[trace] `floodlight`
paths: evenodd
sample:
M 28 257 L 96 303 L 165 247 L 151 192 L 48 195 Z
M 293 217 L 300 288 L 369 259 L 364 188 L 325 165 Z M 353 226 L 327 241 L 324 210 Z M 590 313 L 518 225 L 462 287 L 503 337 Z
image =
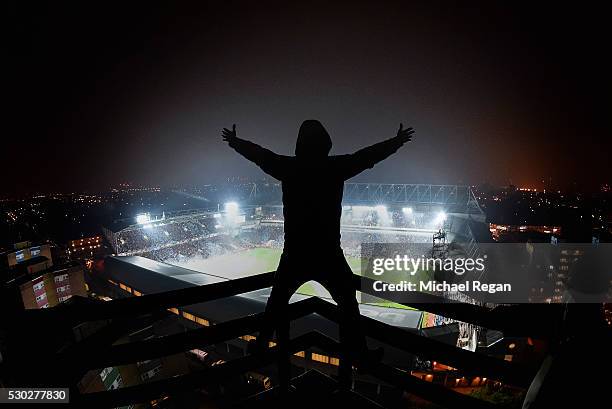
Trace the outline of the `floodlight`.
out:
M 239 208 L 237 203 L 235 202 L 227 202 L 226 204 L 225 202 L 224 208 L 227 213 L 237 213 Z
M 141 213 L 143 214 L 138 214 L 136 217 L 136 222 L 139 224 L 145 224 L 149 222 L 150 221 L 150 217 L 149 213 Z
M 435 220 L 435 224 L 441 224 L 446 220 L 447 216 L 445 212 L 444 211 L 440 211 L 437 215 Z

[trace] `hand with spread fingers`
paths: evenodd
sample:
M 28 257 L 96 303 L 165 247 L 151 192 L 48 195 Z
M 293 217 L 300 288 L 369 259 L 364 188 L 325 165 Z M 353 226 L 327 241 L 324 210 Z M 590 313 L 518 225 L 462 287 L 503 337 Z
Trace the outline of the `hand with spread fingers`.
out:
M 224 141 L 230 143 L 237 138 L 236 127 L 235 123 L 234 125 L 233 123 L 232 130 L 226 129 L 228 128 L 223 128 L 222 133 L 223 142 Z
M 405 143 L 411 141 L 412 136 L 414 133 L 414 129 L 411 127 L 404 129 L 403 130 L 403 125 L 401 122 L 398 130 L 397 135 L 396 137 L 402 141 L 402 143 Z

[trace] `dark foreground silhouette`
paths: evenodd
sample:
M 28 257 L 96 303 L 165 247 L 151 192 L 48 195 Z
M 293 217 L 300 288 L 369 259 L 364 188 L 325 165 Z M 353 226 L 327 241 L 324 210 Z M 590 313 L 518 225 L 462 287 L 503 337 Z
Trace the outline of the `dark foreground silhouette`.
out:
M 345 258 L 340 245 L 340 223 L 344 182 L 393 154 L 404 144 L 412 139 L 413 128 L 404 129 L 401 123 L 396 136 L 358 151 L 352 154 L 329 156 L 332 144 L 329 134 L 319 121 L 309 120 L 303 122 L 299 130 L 294 156 L 279 155 L 256 144 L 237 137 L 235 124 L 231 130 L 224 128 L 222 132 L 223 140 L 239 153 L 256 164 L 266 173 L 282 182 L 284 226 L 284 249 L 276 272 L 274 285 L 266 307 L 266 326 L 257 339 L 259 347 L 267 346 L 276 328 L 280 353 L 281 359 L 279 366 L 281 389 L 287 389 L 289 377 L 289 362 L 286 348 L 289 335 L 289 319 L 285 313 L 290 297 L 302 284 L 311 280 L 317 281 L 328 290 L 341 311 L 340 340 L 343 350 L 340 357 L 339 379 L 343 386 L 350 385 L 352 364 L 359 355 L 367 352 L 365 337 L 360 331 L 359 322 L 360 315 L 352 281 L 352 272 Z M 312 194 L 313 183 L 316 183 L 316 195 Z

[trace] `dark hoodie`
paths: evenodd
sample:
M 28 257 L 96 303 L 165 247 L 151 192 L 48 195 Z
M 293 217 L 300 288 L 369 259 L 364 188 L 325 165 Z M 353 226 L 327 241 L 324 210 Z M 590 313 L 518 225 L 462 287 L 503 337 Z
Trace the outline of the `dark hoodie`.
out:
M 295 153 L 296 157 L 303 157 L 307 158 L 324 157 L 328 155 L 332 147 L 331 137 L 321 123 L 316 120 L 306 120 L 301 125 L 298 133 L 298 137 L 296 143 Z
M 238 138 L 230 142 L 230 146 L 243 156 L 257 164 L 262 170 L 282 183 L 283 199 L 284 231 L 285 235 L 284 254 L 310 253 L 316 244 L 317 251 L 337 251 L 340 247 L 340 223 L 344 182 L 386 158 L 398 150 L 404 144 L 399 138 L 395 137 L 360 150 L 352 154 L 329 156 L 332 145 L 330 135 L 318 120 L 305 120 L 301 126 L 298 135 L 294 156 L 279 155 L 254 143 Z

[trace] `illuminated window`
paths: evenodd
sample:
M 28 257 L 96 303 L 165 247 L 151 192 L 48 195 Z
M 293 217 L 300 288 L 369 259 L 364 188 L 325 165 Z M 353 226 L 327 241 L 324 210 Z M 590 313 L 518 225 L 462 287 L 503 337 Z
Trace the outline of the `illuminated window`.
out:
M 118 284 L 112 280 L 109 279 L 108 281 L 112 284 L 116 286 Z
M 134 289 L 133 292 L 134 295 L 137 296 L 142 296 L 142 293 Z
M 200 325 L 205 326 L 210 326 L 210 322 L 207 320 L 196 316 L 195 318 L 195 322 Z
M 300 357 L 305 358 L 305 351 L 300 351 L 298 352 L 297 352 L 293 355 Z
M 339 366 L 340 359 L 339 361 L 339 359 L 334 357 L 330 357 L 329 362 L 332 365 Z
M 272 341 L 269 341 L 269 347 L 271 348 L 277 345 L 276 342 Z
M 311 355 L 311 359 L 314 361 L 325 363 L 329 363 L 330 360 L 329 356 L 315 353 L 312 353 Z
M 54 278 L 55 283 L 58 283 L 63 281 L 68 280 L 68 274 L 64 274 L 56 276 Z
M 123 290 L 131 293 L 132 291 L 130 287 L 122 283 L 119 284 L 119 285 L 122 290 L 123 288 Z
M 177 315 L 179 315 L 179 310 L 176 308 L 170 308 L 167 310 Z
M 256 340 L 256 337 L 251 335 L 243 335 L 245 336 L 241 336 L 240 338 L 248 342 L 248 341 L 255 340 Z
M 70 285 L 64 285 L 66 286 L 61 286 L 56 288 L 56 292 L 58 293 L 62 293 L 68 291 L 70 291 Z
M 190 313 L 183 311 L 183 317 L 189 320 L 194 321 L 196 320 L 194 315 Z

